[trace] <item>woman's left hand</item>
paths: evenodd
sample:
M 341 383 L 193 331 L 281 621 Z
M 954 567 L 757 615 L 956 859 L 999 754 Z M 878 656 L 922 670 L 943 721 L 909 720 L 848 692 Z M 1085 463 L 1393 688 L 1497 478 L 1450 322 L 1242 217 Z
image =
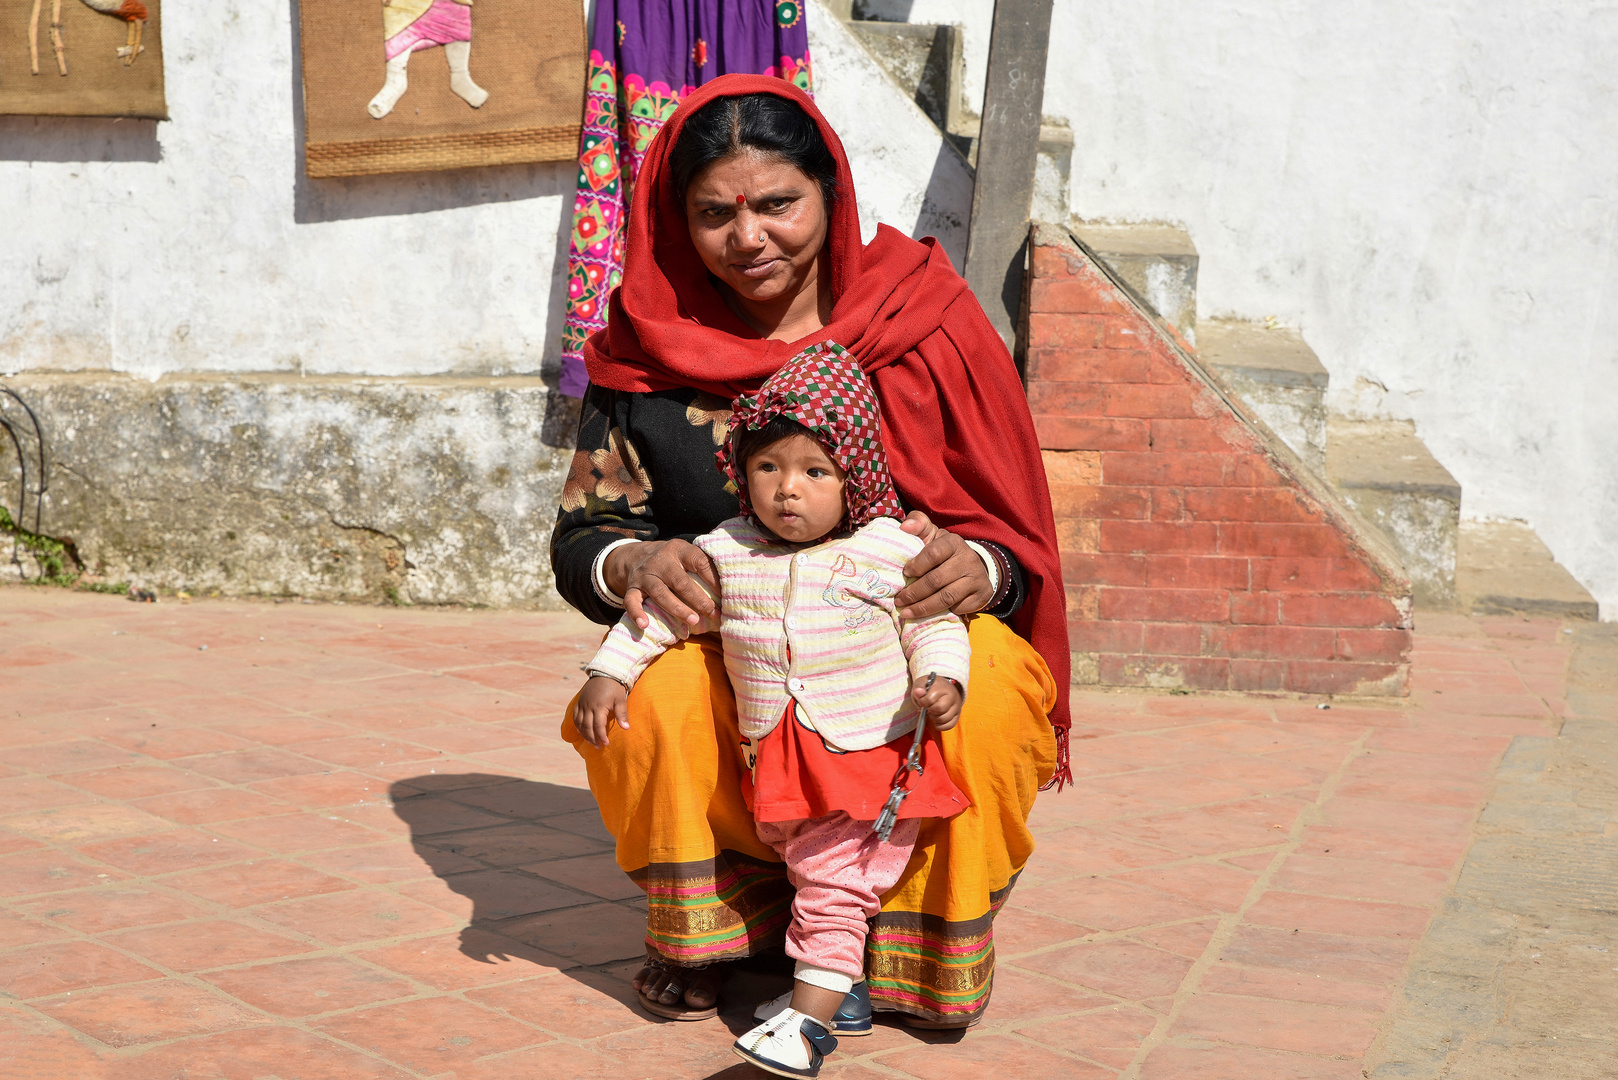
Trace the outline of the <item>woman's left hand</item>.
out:
M 894 597 L 902 618 L 916 620 L 949 610 L 961 616 L 981 611 L 993 597 L 994 591 L 982 558 L 958 536 L 933 524 L 924 512 L 911 511 L 901 526 L 904 531 L 921 539 L 926 546 L 902 568 L 906 576 L 915 579 Z

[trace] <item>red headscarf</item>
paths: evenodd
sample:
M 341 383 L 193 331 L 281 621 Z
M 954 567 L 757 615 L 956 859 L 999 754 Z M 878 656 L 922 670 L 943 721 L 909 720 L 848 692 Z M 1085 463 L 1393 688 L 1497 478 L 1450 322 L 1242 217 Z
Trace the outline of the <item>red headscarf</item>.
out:
M 1005 345 L 935 239 L 913 240 L 884 225 L 869 246 L 861 244 L 852 175 L 840 140 L 808 96 L 780 78 L 726 74 L 690 94 L 651 142 L 639 173 L 629 216 L 624 278 L 611 297 L 608 326 L 588 339 L 583 354 L 591 382 L 605 388 L 639 393 L 689 387 L 729 399 L 757 391 L 765 380 L 805 347 L 830 339 L 853 353 L 875 389 L 884 416 L 884 442 L 895 485 L 906 504 L 926 512 L 934 523 L 968 538 L 993 542 L 1013 553 L 1027 574 L 1028 597 L 1012 626 L 1043 655 L 1058 685 L 1058 702 L 1050 717 L 1059 737 L 1058 780 L 1067 779 L 1069 652 L 1065 599 L 1050 498 L 1024 389 Z M 837 164 L 837 191 L 827 235 L 833 308 L 829 325 L 800 342 L 762 339 L 727 307 L 690 239 L 683 202 L 675 189 L 669 158 L 687 119 L 715 98 L 768 92 L 794 102 L 816 123 Z

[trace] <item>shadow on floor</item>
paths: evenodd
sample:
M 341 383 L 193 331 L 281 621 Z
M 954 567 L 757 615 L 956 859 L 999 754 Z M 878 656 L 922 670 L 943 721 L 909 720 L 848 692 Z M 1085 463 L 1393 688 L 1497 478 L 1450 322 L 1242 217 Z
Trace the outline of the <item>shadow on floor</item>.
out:
M 612 860 L 613 845 L 589 791 L 500 774 L 427 774 L 398 781 L 389 789 L 395 814 L 409 826 L 415 851 L 450 889 L 472 901 L 472 912 L 461 934 L 460 952 L 481 963 L 524 961 L 540 967 L 555 967 L 558 958 L 575 964 L 564 972 L 601 990 L 603 976 L 644 955 L 645 899 Z M 752 1007 L 790 986 L 791 961 L 778 953 L 733 965 L 722 990 L 724 1022 L 737 1034 L 752 1026 Z
M 472 901 L 472 912 L 460 936 L 460 952 L 481 963 L 526 962 L 547 969 L 569 960 L 562 973 L 633 1006 L 634 992 L 622 978 L 626 966 L 644 955 L 646 900 L 615 865 L 611 840 L 589 791 L 502 775 L 470 773 L 417 775 L 394 783 L 389 791 L 396 815 L 409 826 L 415 851 L 450 889 Z M 721 1022 L 735 1036 L 754 1026 L 753 1008 L 790 988 L 793 961 L 776 950 L 728 965 L 721 991 Z M 714 1074 L 713 1080 L 759 1076 L 753 1067 L 741 1063 Z M 910 1032 L 918 1042 L 957 1041 L 961 1033 Z
M 590 966 L 635 958 L 641 953 L 641 942 L 630 932 L 616 942 L 599 934 L 587 943 L 567 928 L 579 919 L 558 919 L 554 913 L 569 912 L 579 917 L 608 914 L 627 929 L 634 924 L 631 890 L 612 888 L 611 843 L 588 791 L 494 774 L 467 773 L 422 775 L 395 782 L 389 790 L 395 814 L 409 826 L 415 851 L 450 889 L 473 902 L 468 926 L 462 933 L 462 953 L 485 963 L 503 947 L 502 937 Z

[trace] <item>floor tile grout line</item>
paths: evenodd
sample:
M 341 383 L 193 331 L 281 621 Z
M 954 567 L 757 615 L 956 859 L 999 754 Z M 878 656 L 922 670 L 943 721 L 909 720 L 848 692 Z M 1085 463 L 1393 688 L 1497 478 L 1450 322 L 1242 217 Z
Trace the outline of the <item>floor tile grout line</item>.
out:
M 132 873 L 126 869 L 115 864 L 109 863 L 75 847 L 57 842 L 46 841 L 44 845 L 46 849 L 56 851 L 78 858 L 86 859 L 121 874 L 128 874 L 128 877 L 107 884 L 129 885 L 142 882 L 165 888 L 175 889 L 179 887 L 167 883 L 164 879 L 185 874 L 194 874 L 200 869 L 212 871 L 250 865 L 256 862 L 271 860 L 289 862 L 328 876 L 342 878 L 318 867 L 309 865 L 305 862 L 310 856 L 374 846 L 370 843 L 349 845 L 341 845 L 330 848 L 314 849 L 292 852 L 278 852 L 267 849 L 260 849 L 263 853 L 248 858 L 231 860 L 225 862 L 212 864 L 206 867 L 190 867 L 153 874 L 144 874 Z M 465 857 L 474 862 L 481 864 L 484 870 L 516 873 L 542 880 L 562 888 L 571 893 L 585 897 L 578 904 L 567 905 L 562 908 L 548 910 L 561 910 L 575 908 L 598 902 L 617 902 L 590 894 L 586 891 L 523 869 L 519 866 L 499 866 L 480 859 Z M 406 899 L 414 899 L 397 892 L 397 886 L 407 882 L 355 882 L 358 889 L 382 889 Z M 292 903 L 309 897 L 301 897 L 270 901 L 248 906 L 253 908 L 282 903 Z M 567 858 L 585 857 L 592 853 L 586 852 L 538 862 L 530 865 L 538 865 Z M 33 898 L 53 895 L 53 893 L 20 894 L 15 900 L 25 901 Z M 378 837 L 385 839 L 391 839 L 398 843 L 401 838 L 378 832 Z M 187 896 L 206 901 L 207 898 L 178 889 Z M 248 843 L 228 836 L 224 838 L 234 843 Z M 92 889 L 100 887 L 94 883 L 81 888 Z M 0 906 L 11 906 L 11 901 L 0 901 Z M 579 836 L 580 834 L 558 830 L 567 835 Z M 583 839 L 598 843 L 593 837 L 584 836 Z M 604 847 L 601 851 L 593 854 L 600 854 L 610 849 Z M 194 827 L 199 832 L 207 832 L 206 829 Z M 59 892 L 73 892 L 79 890 L 67 889 Z M 482 828 L 497 828 L 500 826 L 485 826 Z M 433 876 L 443 880 L 440 875 L 434 874 Z M 163 832 L 150 835 L 162 836 Z M 28 854 L 25 850 L 17 854 Z M 230 909 L 237 912 L 243 909 Z
M 1256 879 L 1236 911 L 1221 917 L 1220 924 L 1201 955 L 1187 971 L 1174 995 L 1169 1012 L 1158 1025 L 1142 1042 L 1129 1066 L 1120 1073 L 1119 1080 L 1139 1080 L 1144 1063 L 1153 1051 L 1168 1040 L 1170 1032 L 1207 974 L 1225 950 L 1246 913 L 1265 893 L 1284 862 L 1296 852 L 1308 827 L 1317 823 L 1322 809 L 1332 797 L 1351 764 L 1364 753 L 1364 746 L 1376 729 L 1367 727 L 1349 748 L 1336 769 L 1322 785 L 1316 800 L 1297 816 L 1286 842 Z
M 172 979 L 203 991 L 211 996 L 263 1016 L 266 1024 L 297 1029 L 316 1038 L 329 1040 L 353 1047 L 366 1055 L 400 1068 L 405 1067 L 365 1048 L 356 1046 L 312 1026 L 311 1021 L 357 1013 L 370 1009 L 417 1001 L 453 997 L 474 1007 L 506 1015 L 511 1020 L 553 1038 L 564 1038 L 552 1030 L 501 1010 L 466 999 L 464 995 L 467 987 L 445 992 L 412 976 L 389 969 L 366 958 L 332 950 L 323 950 L 322 955 L 341 955 L 390 978 L 407 981 L 417 991 L 408 996 L 370 1001 L 350 1008 L 300 1016 L 277 1014 L 239 998 L 201 976 L 214 971 L 239 970 L 266 965 L 266 960 L 194 972 L 178 972 L 133 953 L 136 958 L 160 971 L 165 979 Z M 130 1047 L 115 1047 L 104 1043 L 85 1032 L 40 1012 L 41 1016 L 59 1024 L 82 1041 L 87 1041 L 115 1056 L 133 1057 L 158 1047 L 188 1040 L 205 1038 L 235 1030 L 259 1026 L 253 1024 L 161 1040 L 155 1040 Z M 404 943 L 412 938 L 398 938 L 358 943 L 344 947 L 348 949 L 373 948 L 386 945 L 389 941 Z M 509 982 L 519 982 L 531 978 L 565 977 L 571 969 L 558 969 L 536 976 L 518 976 Z M 157 980 L 140 980 L 136 982 L 88 988 L 93 991 L 133 985 Z M 21 1002 L 33 1012 L 40 1011 L 29 1002 L 44 999 Z M 299 954 L 293 959 L 311 959 L 320 957 Z M 271 964 L 288 958 L 266 958 Z M 71 995 L 71 990 L 51 998 L 61 998 Z
M 1220 912 L 1209 912 L 1202 915 L 1164 923 L 1146 924 L 1124 930 L 1096 930 L 1062 941 L 1019 953 L 1014 956 L 1000 957 L 997 952 L 997 963 L 1002 960 L 1030 973 L 1041 975 L 1047 978 L 1057 978 L 1032 968 L 1027 968 L 1024 961 L 1072 947 L 1077 944 L 1102 944 L 1115 941 L 1135 941 L 1134 935 L 1143 932 L 1199 923 L 1221 918 L 1230 913 Z M 1150 948 L 1173 955 L 1181 955 L 1143 941 L 1138 943 Z M 1080 987 L 1093 992 L 1107 993 L 1082 983 L 1063 983 Z
M 364 958 L 350 955 L 357 950 L 372 950 L 431 938 L 449 932 L 450 927 L 439 927 L 408 933 L 345 943 L 329 943 L 301 930 L 265 919 L 254 912 L 254 908 L 283 903 L 296 903 L 295 899 L 217 912 L 193 919 L 115 928 L 104 931 L 89 932 L 70 927 L 61 928 L 68 941 L 80 941 L 110 949 L 138 962 L 164 972 L 168 977 L 193 976 L 214 972 L 243 970 L 291 960 L 317 959 L 341 955 L 366 964 Z M 169 968 L 158 961 L 106 938 L 147 929 L 180 926 L 222 919 L 235 922 L 250 928 L 279 935 L 292 935 L 289 939 L 296 944 L 308 944 L 308 948 L 300 952 L 258 958 L 235 963 L 195 969 L 187 972 Z M 547 914 L 579 910 L 605 901 L 596 901 L 533 914 Z M 55 942 L 41 942 L 5 952 L 18 952 L 29 949 L 51 947 Z M 186 892 L 185 896 L 221 907 L 225 905 Z M 142 882 L 156 884 L 148 879 L 133 879 L 117 883 L 123 885 Z M 529 946 L 563 961 L 568 959 L 536 946 Z M 72 993 L 68 990 L 58 995 L 42 995 L 26 1000 L 40 1000 Z M 385 893 L 387 886 L 378 884 L 367 888 Z M 473 927 L 474 923 L 458 919 L 462 924 L 461 931 Z M 399 973 L 389 972 L 396 977 L 407 977 Z M 528 944 L 517 939 L 511 939 L 518 944 Z M 98 989 L 103 987 L 76 988 L 79 989 Z M 109 985 L 129 985 L 133 983 L 111 984 Z M 339 894 L 313 894 L 318 896 Z M 30 918 L 18 911 L 21 917 Z M 358 891 L 368 891 L 363 886 Z M 1 903 L 0 908 L 10 908 Z M 532 917 L 525 915 L 512 918 Z
M 211 911 L 195 919 L 174 920 L 167 923 L 158 923 L 116 928 L 94 932 L 83 931 L 70 927 L 62 928 L 71 940 L 82 940 L 113 949 L 142 963 L 168 970 L 147 957 L 109 941 L 103 939 L 103 935 L 112 935 L 157 927 L 181 925 L 221 918 L 229 918 L 236 921 L 249 920 L 248 925 L 258 929 L 279 934 L 290 933 L 296 938 L 304 938 L 311 948 L 293 956 L 302 959 L 344 954 L 348 951 L 364 948 L 373 949 L 434 936 L 445 932 L 444 928 L 437 928 L 404 935 L 393 935 L 386 937 L 342 944 L 327 943 L 314 936 L 283 924 L 271 922 L 256 913 L 256 909 L 294 903 L 319 896 L 336 894 L 312 894 L 312 896 L 270 901 L 241 908 L 232 908 L 220 902 L 188 892 L 166 883 L 161 879 L 185 873 L 195 873 L 195 867 L 159 875 L 136 875 L 111 884 L 126 886 L 143 884 L 178 891 L 183 897 L 225 910 Z M 538 875 L 532 875 L 538 879 L 565 888 L 569 892 L 585 897 L 580 903 L 512 917 L 510 921 L 542 914 L 546 915 L 582 909 L 602 903 L 610 903 L 621 906 L 632 906 L 638 899 L 633 897 L 620 900 L 598 897 L 575 888 Z M 407 882 L 359 882 L 353 891 L 366 891 L 414 899 L 398 892 L 396 887 Z M 222 965 L 216 968 L 196 969 L 200 971 L 237 970 L 263 965 L 287 958 L 284 954 L 280 957 L 267 957 L 246 961 L 233 965 Z M 479 860 L 470 860 L 482 863 L 485 870 L 526 873 L 517 868 L 496 866 Z M 204 869 L 212 870 L 234 865 L 244 865 L 261 860 L 251 859 L 216 865 Z M 271 858 L 287 861 L 297 865 L 303 865 L 294 856 L 269 854 Z M 24 900 L 53 895 L 54 894 L 31 894 L 18 898 Z M 0 903 L 0 907 L 13 908 L 11 903 Z M 85 886 L 85 891 L 93 890 L 99 886 Z M 19 916 L 28 919 L 33 917 L 18 912 Z M 489 932 L 499 933 L 497 927 Z M 467 922 L 463 929 L 473 924 Z M 23 946 L 30 949 L 36 946 Z M 53 844 L 51 848 L 60 848 Z M 39 943 L 47 946 L 51 943 Z M 312 853 L 295 853 L 306 855 Z M 40 925 L 56 925 L 44 923 Z M 569 958 L 557 957 L 564 960 Z

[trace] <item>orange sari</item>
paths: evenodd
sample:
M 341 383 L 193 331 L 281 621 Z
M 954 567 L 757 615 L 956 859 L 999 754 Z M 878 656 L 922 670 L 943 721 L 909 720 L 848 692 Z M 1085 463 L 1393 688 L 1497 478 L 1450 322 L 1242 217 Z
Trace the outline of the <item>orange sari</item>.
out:
M 792 888 L 774 851 L 758 838 L 742 795 L 743 761 L 734 700 L 717 638 L 707 635 L 675 646 L 651 665 L 629 696 L 630 730 L 613 729 L 610 746 L 600 752 L 581 740 L 568 713 L 561 730 L 584 759 L 605 824 L 617 840 L 616 861 L 649 896 L 648 945 L 673 964 L 701 966 L 780 947 L 790 918 Z M 965 1021 L 980 1013 L 988 1002 L 994 964 L 993 919 L 1035 847 L 1026 823 L 1038 790 L 1055 772 L 1058 748 L 1048 717 L 1057 691 L 1046 663 L 1031 646 L 994 617 L 968 617 L 972 653 L 971 688 L 958 726 L 940 736 L 950 777 L 973 805 L 953 818 L 925 823 L 911 861 L 872 922 L 865 959 L 873 1007 L 936 1020 Z

